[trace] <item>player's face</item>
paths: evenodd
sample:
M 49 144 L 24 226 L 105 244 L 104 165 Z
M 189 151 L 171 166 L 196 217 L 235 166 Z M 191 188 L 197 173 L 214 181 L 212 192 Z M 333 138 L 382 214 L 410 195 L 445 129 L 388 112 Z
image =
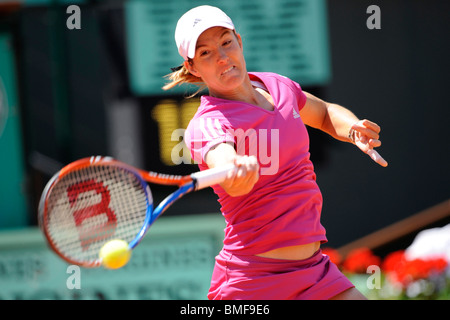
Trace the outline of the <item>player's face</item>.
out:
M 213 27 L 202 33 L 197 41 L 195 56 L 192 63 L 189 67 L 189 71 L 196 76 L 202 78 L 203 82 L 207 85 L 211 94 L 215 92 L 224 93 L 233 91 L 241 86 L 247 74 L 245 60 L 243 54 L 241 37 L 231 30 L 220 27 Z

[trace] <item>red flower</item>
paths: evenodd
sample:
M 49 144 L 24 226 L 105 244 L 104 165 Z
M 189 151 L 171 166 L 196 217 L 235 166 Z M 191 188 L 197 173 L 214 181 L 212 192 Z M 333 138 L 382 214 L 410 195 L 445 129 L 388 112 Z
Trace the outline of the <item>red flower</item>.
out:
M 379 257 L 375 256 L 370 249 L 366 248 L 360 248 L 352 251 L 347 255 L 346 259 L 343 264 L 343 267 L 345 271 L 353 273 L 366 273 L 368 267 L 372 265 L 378 265 L 379 267 L 381 261 Z
M 437 258 L 433 260 L 433 265 L 434 271 L 438 272 L 436 273 L 441 273 L 447 268 L 448 264 L 447 260 L 444 258 Z
M 382 265 L 382 270 L 388 273 L 388 272 L 392 272 L 396 270 L 401 267 L 401 265 L 405 263 L 406 259 L 405 258 L 405 254 L 404 250 L 400 250 L 391 253 L 386 256 Z
M 390 254 L 386 257 L 382 266 L 382 270 L 386 273 L 391 281 L 401 284 L 402 286 L 406 286 L 413 281 L 420 279 L 425 279 L 434 274 L 440 274 L 445 270 L 448 264 L 446 260 L 442 258 L 422 259 L 419 258 L 411 260 L 406 259 L 404 251 L 397 251 Z
M 413 260 L 407 261 L 402 271 L 410 275 L 410 277 L 414 280 L 427 278 L 430 274 L 431 269 L 432 265 L 428 261 L 421 259 L 415 259 Z
M 342 257 L 339 253 L 338 250 L 331 248 L 323 248 L 322 251 L 323 254 L 327 255 L 334 264 L 338 266 L 340 265 L 342 261 Z

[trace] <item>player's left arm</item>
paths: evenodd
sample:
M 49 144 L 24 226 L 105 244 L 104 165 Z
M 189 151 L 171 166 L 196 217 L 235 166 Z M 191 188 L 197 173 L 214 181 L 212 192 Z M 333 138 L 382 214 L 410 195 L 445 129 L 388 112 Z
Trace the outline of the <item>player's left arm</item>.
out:
M 300 114 L 304 123 L 309 126 L 322 130 L 335 138 L 342 141 L 354 143 L 360 149 L 365 153 L 369 155 L 372 159 L 383 167 L 387 166 L 387 162 L 373 149 L 382 145 L 379 136 L 381 128 L 375 123 L 366 119 L 361 120 L 349 110 L 337 104 L 326 102 L 315 96 L 305 92 L 307 99 L 304 107 L 300 110 Z

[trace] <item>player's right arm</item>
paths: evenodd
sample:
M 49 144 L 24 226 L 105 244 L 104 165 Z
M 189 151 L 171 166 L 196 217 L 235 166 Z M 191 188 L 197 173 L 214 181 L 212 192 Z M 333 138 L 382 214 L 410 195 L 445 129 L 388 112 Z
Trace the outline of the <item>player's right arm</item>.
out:
M 259 178 L 259 165 L 255 156 L 243 156 L 237 155 L 233 145 L 230 143 L 220 143 L 209 150 L 206 155 L 205 159 L 209 168 L 212 168 L 225 165 L 233 162 L 236 166 L 236 170 L 230 171 L 226 180 L 220 185 L 230 196 L 241 196 L 246 194 L 252 190 Z

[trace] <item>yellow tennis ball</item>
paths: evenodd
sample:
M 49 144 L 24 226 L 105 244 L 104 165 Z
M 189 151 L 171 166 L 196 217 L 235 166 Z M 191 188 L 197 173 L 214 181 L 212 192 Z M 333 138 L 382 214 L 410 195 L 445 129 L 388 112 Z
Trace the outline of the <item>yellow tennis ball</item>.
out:
M 122 267 L 127 264 L 130 259 L 131 255 L 131 250 L 130 250 L 127 242 L 123 240 L 115 239 L 116 240 L 111 240 L 104 244 L 99 252 L 99 256 L 101 260 L 104 267 L 110 269 L 117 269 Z

